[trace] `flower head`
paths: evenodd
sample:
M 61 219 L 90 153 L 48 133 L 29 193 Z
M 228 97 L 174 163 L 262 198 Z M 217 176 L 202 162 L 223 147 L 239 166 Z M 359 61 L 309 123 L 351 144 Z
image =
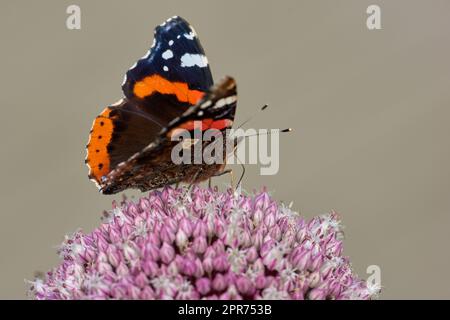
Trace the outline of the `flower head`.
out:
M 348 258 L 342 256 L 342 232 L 339 218 L 335 212 L 306 221 L 289 206 L 279 205 L 265 192 L 251 196 L 229 190 L 225 192 L 197 187 L 186 197 L 185 190 L 168 187 L 160 191 L 155 191 L 135 202 L 124 200 L 105 215 L 102 225 L 89 234 L 78 231 L 67 237 L 59 249 L 62 260 L 60 265 L 46 274 L 45 278 L 31 282 L 29 292 L 35 299 L 307 299 L 370 299 L 378 294 L 379 288 L 369 287 L 352 272 Z

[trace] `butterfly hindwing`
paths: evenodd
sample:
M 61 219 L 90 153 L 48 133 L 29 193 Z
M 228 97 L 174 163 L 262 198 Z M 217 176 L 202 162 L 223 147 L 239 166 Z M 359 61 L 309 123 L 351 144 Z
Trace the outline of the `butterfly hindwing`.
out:
M 143 116 L 133 104 L 125 98 L 121 100 L 117 103 L 106 108 L 102 112 L 94 121 L 90 134 L 87 149 L 86 163 L 90 169 L 89 176 L 99 184 L 101 184 L 102 177 L 106 176 L 108 173 L 120 163 L 125 161 L 140 151 L 156 138 L 164 126 L 159 123 L 154 119 Z
M 171 136 L 177 129 L 194 130 L 195 123 L 201 122 L 203 129 L 213 128 L 223 131 L 231 127 L 233 123 L 237 97 L 235 81 L 231 78 L 227 77 L 210 89 L 200 101 L 162 131 L 154 141 L 140 152 L 118 166 L 105 177 L 101 190 L 105 194 L 117 193 L 128 188 L 137 188 L 143 191 L 161 187 L 165 185 L 180 182 L 185 182 L 189 183 L 202 181 L 223 170 L 224 165 L 210 164 L 183 164 L 177 165 L 172 162 L 171 155 L 172 148 L 179 142 Z M 191 180 L 195 177 L 195 182 Z

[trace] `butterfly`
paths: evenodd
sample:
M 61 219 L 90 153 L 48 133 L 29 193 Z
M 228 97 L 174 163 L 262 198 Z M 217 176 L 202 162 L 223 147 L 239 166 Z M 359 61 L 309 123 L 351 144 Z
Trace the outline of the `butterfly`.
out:
M 87 146 L 87 155 L 85 161 L 89 169 L 89 178 L 95 182 L 102 194 L 113 194 L 131 188 L 145 191 L 181 182 L 190 183 L 197 183 L 224 172 L 225 163 L 175 164 L 171 157 L 172 150 L 178 142 L 172 139 L 177 128 L 192 131 L 199 128 L 194 123 L 201 122 L 201 130 L 214 129 L 224 132 L 232 127 L 236 110 L 237 96 L 236 84 L 233 78 L 226 77 L 214 85 L 208 61 L 195 31 L 187 21 L 178 16 L 174 16 L 155 28 L 153 45 L 145 56 L 138 60 L 126 73 L 122 86 L 124 97 L 114 104 L 107 107 L 94 119 Z

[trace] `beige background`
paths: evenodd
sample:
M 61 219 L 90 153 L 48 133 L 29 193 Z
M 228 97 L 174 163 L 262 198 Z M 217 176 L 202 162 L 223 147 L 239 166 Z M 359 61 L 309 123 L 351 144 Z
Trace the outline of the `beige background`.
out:
M 450 80 L 450 1 L 317 1 L 80 1 L 0 1 L 0 101 L 1 115 L 0 218 L 0 298 L 24 298 L 24 278 L 32 278 L 34 270 L 47 270 L 59 262 L 54 247 L 61 242 L 63 235 L 80 227 L 87 232 L 98 225 L 102 210 L 109 208 L 113 197 L 102 196 L 88 179 L 84 149 L 93 118 L 107 105 L 121 97 L 120 86 L 124 72 L 145 53 L 152 41 L 153 27 L 174 14 L 182 15 L 195 26 L 207 53 L 216 79 L 228 73 L 238 80 L 240 98 L 236 122 L 241 122 L 266 102 L 272 107 L 249 124 L 257 128 L 294 127 L 294 133 L 283 136 L 281 147 L 281 166 L 278 176 L 260 177 L 256 166 L 248 166 L 244 184 L 247 190 L 267 184 L 276 199 L 294 202 L 294 207 L 308 217 L 333 209 L 341 213 L 346 229 L 345 253 L 350 256 L 356 271 L 364 278 L 367 265 L 377 264 L 382 268 L 383 298 L 450 298 L 450 232 L 450 143 Z M 70 31 L 65 28 L 66 7 L 74 2 L 82 8 L 82 30 Z M 378 3 L 382 9 L 382 31 L 368 31 L 365 24 L 367 5 Z M 221 185 L 229 180 L 216 181 Z

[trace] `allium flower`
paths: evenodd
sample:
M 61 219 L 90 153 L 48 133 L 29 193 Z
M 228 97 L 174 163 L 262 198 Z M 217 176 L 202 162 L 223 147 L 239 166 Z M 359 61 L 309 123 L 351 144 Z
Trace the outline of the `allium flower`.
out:
M 353 274 L 347 257 L 343 257 L 342 233 L 339 218 L 335 212 L 306 221 L 288 206 L 278 204 L 265 192 L 252 196 L 229 190 L 223 193 L 216 190 L 196 187 L 187 196 L 184 189 L 174 189 L 169 187 L 159 191 L 155 191 L 135 202 L 125 200 L 119 204 L 113 204 L 113 209 L 105 215 L 102 225 L 87 235 L 79 231 L 66 238 L 59 250 L 63 261 L 59 266 L 46 274 L 45 278 L 31 282 L 29 292 L 35 299 L 371 299 L 379 292 L 367 287 L 366 283 Z

